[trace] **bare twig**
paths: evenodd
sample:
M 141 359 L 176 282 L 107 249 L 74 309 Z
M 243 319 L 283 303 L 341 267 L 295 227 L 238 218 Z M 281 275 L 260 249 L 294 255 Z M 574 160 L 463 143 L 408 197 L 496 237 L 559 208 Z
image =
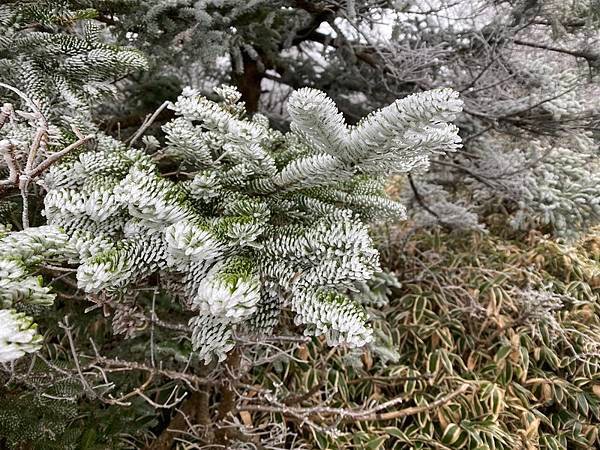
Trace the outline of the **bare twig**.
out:
M 390 383 L 394 383 L 406 381 L 421 380 L 427 380 L 433 378 L 433 375 L 429 374 L 422 374 L 424 375 L 412 376 L 392 376 L 388 377 L 382 376 L 363 376 L 354 380 L 350 380 L 346 383 L 350 385 L 359 384 L 366 381 L 371 381 L 375 383 L 385 384 Z
M 600 54 L 597 54 L 590 51 L 570 50 L 549 45 L 533 42 L 524 41 L 517 39 L 512 39 L 514 43 L 521 46 L 526 46 L 531 48 L 535 48 L 548 51 L 560 53 L 567 54 L 574 57 L 582 58 L 588 61 L 589 65 L 597 65 L 600 60 Z
M 46 156 L 44 160 L 36 166 L 36 161 L 40 155 L 46 155 L 46 150 L 48 139 L 48 122 L 35 102 L 19 89 L 1 82 L 0 87 L 10 90 L 22 98 L 33 112 L 33 118 L 38 122 L 37 129 L 27 155 L 26 163 L 24 170 L 19 166 L 14 143 L 8 140 L 0 140 L 0 153 L 9 169 L 8 179 L 0 181 L 0 189 L 4 190 L 17 187 L 20 191 L 22 200 L 22 222 L 23 228 L 29 228 L 29 211 L 28 192 L 30 183 L 45 172 L 51 165 L 70 152 L 93 139 L 93 135 L 82 137 L 77 141 L 58 152 Z M 13 111 L 9 104 L 5 104 L 0 111 L 0 128 L 8 119 Z M 29 117 L 22 112 L 22 116 Z
M 154 341 L 155 327 L 155 322 L 157 318 L 155 311 L 156 299 L 158 292 L 158 288 L 155 288 L 152 297 L 152 301 L 151 318 L 152 316 L 150 335 L 150 351 L 151 363 L 152 367 L 155 367 L 155 345 Z
M 434 211 L 427 205 L 417 189 L 411 174 L 408 174 L 408 178 L 410 186 L 412 190 L 416 200 L 419 205 L 439 221 L 441 220 L 439 214 Z
M 32 178 L 34 178 L 40 175 L 52 165 L 68 153 L 74 150 L 92 140 L 96 136 L 92 135 L 87 135 L 75 142 L 66 147 L 62 150 L 51 154 L 45 160 L 32 170 L 29 176 Z
M 160 106 L 151 116 L 144 121 L 140 127 L 136 132 L 130 139 L 128 144 L 130 148 L 134 143 L 135 143 L 157 118 L 164 109 L 172 103 L 169 101 L 164 101 Z
M 68 316 L 65 316 L 64 321 L 59 323 L 60 327 L 65 330 L 65 333 L 68 339 L 69 344 L 75 365 L 82 385 L 84 389 L 92 398 L 98 397 L 85 378 L 82 372 L 79 360 L 79 357 L 76 350 L 71 328 L 68 321 Z
M 343 421 L 377 421 L 390 420 L 417 414 L 435 409 L 449 402 L 455 398 L 467 392 L 472 387 L 467 384 L 463 384 L 456 390 L 426 405 L 411 407 L 399 410 L 382 413 L 380 411 L 396 405 L 404 401 L 405 397 L 398 397 L 375 407 L 365 410 L 354 410 L 339 408 L 323 407 L 319 406 L 315 407 L 294 407 L 281 404 L 272 406 L 268 405 L 242 405 L 237 408 L 241 411 L 250 411 L 265 412 L 287 414 L 299 418 L 308 418 L 314 416 L 337 416 Z
M 9 175 L 7 179 L 0 181 L 1 184 L 6 185 L 16 185 L 19 178 L 20 168 L 15 155 L 15 145 L 10 141 L 5 139 L 0 141 L 0 154 L 3 158 L 9 170 Z
M 29 108 L 33 110 L 35 115 L 38 120 L 43 120 L 46 125 L 45 118 L 41 112 L 41 111 L 34 101 L 30 98 L 23 92 L 17 88 L 13 86 L 0 82 L 0 86 L 11 91 L 15 93 L 25 101 Z
M 104 366 L 105 372 L 114 372 L 137 371 L 148 372 L 163 376 L 169 379 L 182 381 L 186 383 L 190 389 L 197 390 L 199 385 L 221 385 L 220 381 L 215 379 L 200 377 L 195 375 L 172 370 L 162 369 L 145 365 L 140 363 L 129 361 L 124 361 L 116 359 L 106 358 L 98 355 L 92 364 Z

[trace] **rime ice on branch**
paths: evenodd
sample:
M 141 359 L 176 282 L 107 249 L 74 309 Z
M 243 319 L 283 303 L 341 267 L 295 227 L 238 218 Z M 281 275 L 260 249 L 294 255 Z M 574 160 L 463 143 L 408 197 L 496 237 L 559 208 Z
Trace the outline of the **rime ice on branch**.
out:
M 50 189 L 44 201 L 48 223 L 65 231 L 79 255 L 78 284 L 84 291 L 110 293 L 145 283 L 150 273 L 159 272 L 175 281 L 187 307 L 198 314 L 191 321 L 193 347 L 204 361 L 223 360 L 234 345 L 234 333 L 271 334 L 283 306 L 289 307 L 308 335 L 323 335 L 330 345 L 361 346 L 373 339 L 366 312 L 350 293 L 379 271 L 379 256 L 368 233 L 367 221 L 404 218 L 404 207 L 386 197 L 382 177 L 427 168 L 430 154 L 456 150 L 460 145 L 456 127 L 447 123 L 462 109 L 456 92 L 444 89 L 412 95 L 370 115 L 355 127 L 347 126 L 331 100 L 319 90 L 301 89 L 288 100 L 293 132 L 283 134 L 270 128 L 262 115 L 247 118 L 238 92 L 226 86 L 216 90 L 223 102 L 216 104 L 188 88 L 171 107 L 178 116 L 163 127 L 167 145 L 158 155 L 177 161 L 184 175 L 162 176 L 153 158 L 107 137 L 99 136 L 96 150 L 78 153 L 49 168 L 44 181 Z

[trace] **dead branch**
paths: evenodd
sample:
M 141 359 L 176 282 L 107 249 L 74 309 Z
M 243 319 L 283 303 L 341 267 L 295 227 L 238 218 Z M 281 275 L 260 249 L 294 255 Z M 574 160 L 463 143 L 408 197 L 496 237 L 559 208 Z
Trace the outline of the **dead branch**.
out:
M 256 404 L 242 405 L 237 408 L 240 411 L 253 411 L 286 414 L 299 419 L 308 419 L 312 417 L 334 416 L 345 422 L 368 421 L 377 421 L 390 420 L 409 416 L 432 410 L 447 403 L 468 391 L 472 387 L 468 384 L 464 384 L 456 390 L 426 405 L 411 407 L 399 410 L 382 413 L 380 411 L 396 405 L 406 400 L 404 397 L 398 397 L 372 408 L 365 410 L 324 407 L 319 406 L 315 407 L 293 407 L 278 403 L 274 405 L 260 405 Z
M 132 137 L 129 142 L 129 147 L 131 147 L 139 138 L 150 126 L 157 118 L 164 109 L 172 103 L 168 101 L 164 101 L 160 106 L 152 115 L 146 118 L 140 127 Z
M 16 188 L 20 191 L 22 199 L 22 222 L 23 228 L 29 228 L 29 213 L 28 192 L 30 183 L 40 176 L 53 164 L 58 161 L 65 155 L 93 139 L 94 135 L 85 136 L 60 151 L 46 156 L 44 160 L 36 165 L 40 154 L 46 155 L 48 139 L 48 121 L 33 100 L 20 90 L 4 83 L 0 83 L 0 86 L 15 93 L 24 100 L 33 113 L 32 117 L 38 124 L 32 143 L 28 151 L 25 169 L 20 167 L 16 153 L 15 143 L 7 139 L 0 141 L 0 154 L 4 160 L 9 170 L 8 179 L 0 181 L 0 191 Z M 13 109 L 9 104 L 5 104 L 0 111 L 0 128 L 14 113 Z M 29 116 L 21 113 L 25 117 Z

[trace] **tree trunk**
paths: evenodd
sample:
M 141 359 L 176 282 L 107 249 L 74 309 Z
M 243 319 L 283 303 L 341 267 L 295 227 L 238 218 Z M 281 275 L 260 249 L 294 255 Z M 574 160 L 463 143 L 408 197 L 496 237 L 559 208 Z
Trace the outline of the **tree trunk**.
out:
M 242 51 L 243 69 L 243 73 L 239 74 L 234 71 L 232 75 L 232 80 L 242 95 L 242 99 L 245 103 L 246 109 L 249 114 L 257 113 L 261 91 L 261 82 L 264 76 L 264 72 L 257 62 L 253 59 L 244 51 Z
M 231 413 L 235 413 L 236 402 L 235 404 L 236 396 L 234 389 L 226 382 L 221 388 L 221 400 L 219 405 L 217 418 L 220 423 Z M 234 377 L 237 371 L 238 371 L 241 359 L 241 354 L 239 349 L 235 348 L 228 356 L 226 361 L 227 373 Z M 227 445 L 233 431 L 234 435 L 236 430 L 235 430 L 222 427 L 215 430 L 215 442 L 222 445 Z

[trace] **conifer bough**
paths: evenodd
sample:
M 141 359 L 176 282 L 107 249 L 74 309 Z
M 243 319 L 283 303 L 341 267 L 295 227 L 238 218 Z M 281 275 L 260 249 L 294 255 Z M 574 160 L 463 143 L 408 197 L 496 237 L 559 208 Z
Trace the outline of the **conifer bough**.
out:
M 379 254 L 374 247 L 366 225 L 368 221 L 405 217 L 403 206 L 385 196 L 384 176 L 426 169 L 431 155 L 455 150 L 461 145 L 456 126 L 450 124 L 463 105 L 452 89 L 439 89 L 407 97 L 365 118 L 356 126 L 348 127 L 332 101 L 321 91 L 301 88 L 288 100 L 292 131 L 285 134 L 269 128 L 266 118 L 258 114 L 248 119 L 238 92 L 227 85 L 216 90 L 223 101 L 214 103 L 188 87 L 172 106 L 177 117 L 163 127 L 167 144 L 155 156 L 127 146 L 107 136 L 98 133 L 94 150 L 81 150 L 49 168 L 43 179 L 49 190 L 45 198 L 46 227 L 7 234 L 0 242 L 7 251 L 2 254 L 3 279 L 16 280 L 3 286 L 4 309 L 26 302 L 47 303 L 48 290 L 42 287 L 21 292 L 24 283 L 31 283 L 30 267 L 60 252 L 77 264 L 77 285 L 86 292 L 113 295 L 148 284 L 148 275 L 158 272 L 185 306 L 196 314 L 190 321 L 194 351 L 207 363 L 214 359 L 223 360 L 235 344 L 234 333 L 270 334 L 277 323 L 282 307 L 289 307 L 307 335 L 324 336 L 330 345 L 361 346 L 373 339 L 366 312 L 353 293 L 379 270 Z M 184 175 L 160 175 L 156 157 L 177 162 Z M 23 258 L 23 247 L 11 242 L 31 246 L 30 256 Z

